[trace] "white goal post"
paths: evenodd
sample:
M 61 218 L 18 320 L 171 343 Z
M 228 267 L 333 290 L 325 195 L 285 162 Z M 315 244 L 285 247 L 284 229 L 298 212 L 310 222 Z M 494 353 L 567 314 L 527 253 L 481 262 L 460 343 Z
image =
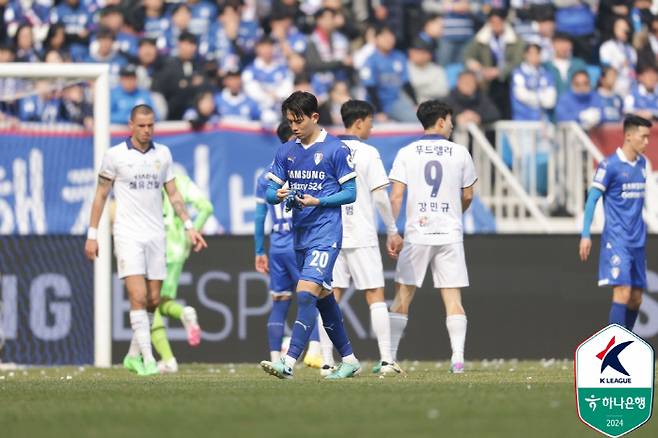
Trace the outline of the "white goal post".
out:
M 0 63 L 0 78 L 49 79 L 76 79 L 93 81 L 93 120 L 94 170 L 100 169 L 104 152 L 108 149 L 110 144 L 109 102 L 109 64 L 73 63 Z M 111 243 L 109 225 L 109 214 L 105 214 L 101 218 L 98 235 L 99 255 L 94 264 L 94 365 L 98 367 L 111 367 Z

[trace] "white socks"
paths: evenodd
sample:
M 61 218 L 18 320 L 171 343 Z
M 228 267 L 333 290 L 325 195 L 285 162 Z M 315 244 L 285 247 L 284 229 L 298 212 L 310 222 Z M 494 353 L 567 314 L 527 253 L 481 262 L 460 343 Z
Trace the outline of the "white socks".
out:
M 342 362 L 353 365 L 358 365 L 359 363 L 355 355 L 353 354 L 351 354 L 342 358 Z
M 446 325 L 450 340 L 452 351 L 451 363 L 464 362 L 464 350 L 467 327 L 467 319 L 465 315 L 451 315 L 446 318 Z
M 150 322 L 150 318 L 152 321 L 153 313 L 147 314 L 146 310 L 130 310 L 130 317 L 131 325 L 133 332 L 133 339 L 137 344 L 142 355 L 144 363 L 155 362 L 152 352 L 150 332 L 151 323 Z M 131 349 L 129 355 L 133 348 L 133 342 L 131 342 Z
M 380 355 L 380 359 L 388 363 L 394 362 L 391 351 L 391 326 L 389 318 L 389 314 L 387 306 L 385 302 L 384 302 L 370 304 L 370 313 L 372 328 L 377 338 Z
M 285 365 L 293 369 L 296 363 L 297 359 L 295 359 L 286 354 L 284 358 L 284 361 Z
M 397 361 L 397 354 L 399 343 L 404 331 L 408 321 L 408 316 L 403 314 L 389 312 L 390 330 L 391 336 L 391 355 L 393 361 Z
M 273 363 L 276 362 L 280 361 L 281 357 L 281 355 L 280 351 L 270 351 L 271 362 Z
M 335 366 L 333 354 L 333 344 L 325 330 L 320 315 L 318 315 L 318 326 L 320 342 L 321 346 L 321 350 L 323 358 L 323 365 Z

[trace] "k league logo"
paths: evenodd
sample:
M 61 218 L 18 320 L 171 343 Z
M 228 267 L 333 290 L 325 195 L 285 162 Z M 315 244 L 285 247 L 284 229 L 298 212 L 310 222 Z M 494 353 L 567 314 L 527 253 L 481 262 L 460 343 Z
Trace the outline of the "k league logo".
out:
M 577 408 L 580 419 L 590 427 L 610 437 L 619 437 L 639 427 L 648 421 L 651 416 L 654 384 L 654 352 L 651 346 L 634 333 L 619 325 L 612 324 L 592 336 L 579 345 L 576 351 L 574 364 Z

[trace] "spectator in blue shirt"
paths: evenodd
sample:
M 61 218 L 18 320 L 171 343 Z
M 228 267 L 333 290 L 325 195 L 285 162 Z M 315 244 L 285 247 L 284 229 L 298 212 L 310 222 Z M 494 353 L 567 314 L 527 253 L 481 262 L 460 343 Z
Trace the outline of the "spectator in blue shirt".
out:
M 257 102 L 250 98 L 243 92 L 241 76 L 239 70 L 233 70 L 226 73 L 223 79 L 223 85 L 224 87 L 220 93 L 216 94 L 214 98 L 217 112 L 222 118 L 255 121 L 260 119 L 261 113 Z
M 186 110 L 183 116 L 183 120 L 189 121 L 193 130 L 201 130 L 208 124 L 215 124 L 219 122 L 220 118 L 217 112 L 217 108 L 211 91 L 207 90 L 201 92 L 195 97 L 193 107 Z
M 36 83 L 36 87 L 38 94 L 28 96 L 19 100 L 18 116 L 21 121 L 28 122 L 35 122 L 54 123 L 63 121 L 63 114 L 62 101 L 52 89 L 51 84 L 46 80 L 41 80 Z
M 114 86 L 118 84 L 120 68 L 128 63 L 127 59 L 120 53 L 115 44 L 115 37 L 111 30 L 102 27 L 96 34 L 96 40 L 90 44 L 89 55 L 82 61 L 93 63 L 108 63 L 110 66 L 110 85 Z
M 142 89 L 137 86 L 136 70 L 135 66 L 130 63 L 121 68 L 120 73 L 119 85 L 111 90 L 110 103 L 110 120 L 112 124 L 127 124 L 130 117 L 130 113 L 133 107 L 139 104 L 146 104 L 154 108 L 154 104 L 148 90 Z
M 143 0 L 143 6 L 144 20 L 143 27 L 144 37 L 148 38 L 157 39 L 164 35 L 171 25 L 171 19 L 166 12 L 164 0 Z M 164 45 L 159 48 L 164 50 Z
M 573 44 L 570 37 L 566 34 L 562 33 L 555 33 L 552 39 L 553 47 L 553 55 L 551 59 L 543 65 L 552 73 L 556 85 L 558 96 L 569 89 L 573 74 L 577 71 L 585 70 L 587 66 L 585 62 L 581 59 L 573 56 Z
M 208 2 L 204 0 L 187 0 L 186 3 L 192 15 L 192 19 L 188 30 L 197 36 L 200 36 L 207 33 L 210 27 L 210 25 L 215 19 L 217 15 L 217 6 L 212 2 Z
M 557 93 L 552 75 L 541 64 L 541 47 L 536 44 L 530 44 L 525 47 L 524 62 L 514 70 L 512 77 L 511 100 L 512 116 L 513 120 L 540 121 L 549 119 L 549 111 L 556 105 Z
M 119 6 L 111 5 L 100 10 L 99 17 L 99 27 L 109 29 L 115 34 L 115 44 L 118 50 L 123 54 L 132 58 L 137 57 L 138 45 L 139 39 L 127 23 L 122 10 Z
M 566 33 L 571 37 L 574 44 L 574 55 L 583 59 L 587 62 L 591 62 L 594 58 L 594 49 L 595 17 L 594 10 L 598 5 L 598 1 L 592 0 L 567 0 L 565 1 L 556 2 L 556 31 Z
M 40 60 L 37 52 L 34 46 L 33 30 L 31 25 L 27 24 L 21 24 L 18 28 L 14 37 L 14 45 L 16 52 L 16 62 L 39 62 Z
M 75 53 L 81 53 L 80 57 L 85 55 L 89 39 L 90 30 L 93 24 L 92 16 L 88 9 L 83 6 L 79 0 L 65 0 L 55 7 L 50 12 L 50 24 L 61 23 L 65 26 L 67 41 L 70 47 L 72 56 L 75 59 L 79 57 Z
M 578 123 L 585 129 L 589 129 L 597 125 L 601 122 L 601 106 L 598 94 L 591 89 L 591 84 L 589 74 L 584 70 L 574 73 L 571 82 L 571 89 L 561 95 L 556 106 L 556 122 L 574 121 Z
M 471 2 L 466 0 L 447 0 L 442 2 L 444 7 L 443 16 L 443 30 L 439 48 L 438 61 L 439 65 L 445 65 L 458 62 L 463 62 L 464 52 L 465 48 L 474 35 L 476 27 L 476 20 L 471 8 L 475 2 Z
M 391 119 L 402 122 L 412 122 L 417 121 L 415 114 L 415 93 L 409 81 L 407 66 L 408 60 L 404 53 L 394 50 L 396 40 L 394 34 L 388 26 L 381 26 L 376 31 L 376 50 L 367 60 L 360 72 L 361 81 L 367 91 L 369 99 L 377 112 L 376 119 L 380 121 Z
M 627 114 L 631 113 L 649 120 L 654 119 L 658 119 L 658 75 L 657 68 L 651 64 L 647 64 L 638 68 L 638 78 L 631 87 L 630 94 L 625 97 L 624 102 L 624 110 Z
M 270 15 L 270 26 L 271 30 L 270 35 L 275 42 L 275 57 L 283 62 L 286 62 L 289 68 L 296 74 L 303 73 L 306 61 L 304 57 L 307 47 L 307 36 L 301 32 L 294 24 L 294 17 L 282 11 L 275 12 Z
M 623 101 L 621 97 L 615 93 L 614 88 L 616 83 L 618 72 L 612 67 L 602 67 L 601 74 L 598 83 L 597 93 L 599 97 L 599 101 L 601 106 L 601 123 L 618 123 L 622 121 L 623 117 Z
M 171 13 L 170 24 L 164 35 L 158 37 L 158 48 L 171 56 L 176 56 L 178 53 L 178 43 L 180 35 L 187 31 L 190 25 L 192 17 L 190 10 L 186 4 L 182 3 L 174 6 Z

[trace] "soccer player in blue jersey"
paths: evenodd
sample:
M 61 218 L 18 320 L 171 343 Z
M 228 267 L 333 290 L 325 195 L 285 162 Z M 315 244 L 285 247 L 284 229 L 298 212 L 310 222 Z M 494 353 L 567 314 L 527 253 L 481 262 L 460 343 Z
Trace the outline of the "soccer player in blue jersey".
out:
M 285 203 L 288 208 L 293 208 L 293 233 L 295 254 L 300 277 L 297 285 L 298 313 L 293 327 L 290 345 L 286 356 L 277 362 L 264 361 L 260 364 L 266 372 L 279 378 L 291 378 L 296 361 L 305 347 L 316 320 L 316 307 L 320 314 L 326 331 L 342 358 L 342 362 L 326 379 L 338 379 L 352 377 L 360 371 L 360 365 L 354 354 L 342 322 L 342 315 L 331 289 L 332 271 L 342 243 L 341 205 L 353 203 L 356 199 L 356 174 L 349 149 L 338 139 L 330 135 L 318 125 L 319 116 L 317 99 L 311 93 L 298 91 L 289 96 L 282 105 L 282 114 L 288 121 L 297 140 L 285 143 L 278 149 L 269 177 L 270 181 L 266 195 L 267 202 L 271 204 Z M 282 188 L 287 181 L 290 187 Z
M 624 142 L 621 148 L 601 162 L 596 172 L 586 203 L 583 228 L 579 248 L 579 254 L 582 261 L 588 260 L 592 245 L 590 234 L 590 229 L 596 204 L 599 198 L 603 198 L 605 222 L 601 242 L 599 266 L 599 286 L 611 286 L 613 290 L 609 322 L 618 324 L 632 330 L 637 318 L 643 291 L 647 286 L 645 247 L 647 228 L 642 216 L 645 194 L 646 171 L 647 161 L 643 154 L 648 144 L 652 122 L 636 115 L 630 115 L 625 118 L 623 126 Z
M 268 320 L 267 327 L 271 361 L 276 362 L 280 360 L 282 341 L 286 319 L 291 302 L 292 293 L 299 278 L 293 245 L 292 224 L 292 211 L 286 211 L 283 204 L 269 205 L 265 201 L 268 184 L 269 167 L 259 178 L 257 182 L 256 192 L 255 231 L 254 235 L 255 249 L 255 268 L 259 273 L 270 274 L 270 292 L 272 296 L 272 308 Z M 307 353 L 303 362 L 310 367 L 318 368 L 322 366 L 321 348 L 317 324 L 311 334 Z M 276 133 L 283 144 L 295 138 L 287 121 L 280 124 Z M 272 228 L 270 236 L 270 244 L 269 259 L 264 248 L 265 220 L 269 210 L 272 223 Z

